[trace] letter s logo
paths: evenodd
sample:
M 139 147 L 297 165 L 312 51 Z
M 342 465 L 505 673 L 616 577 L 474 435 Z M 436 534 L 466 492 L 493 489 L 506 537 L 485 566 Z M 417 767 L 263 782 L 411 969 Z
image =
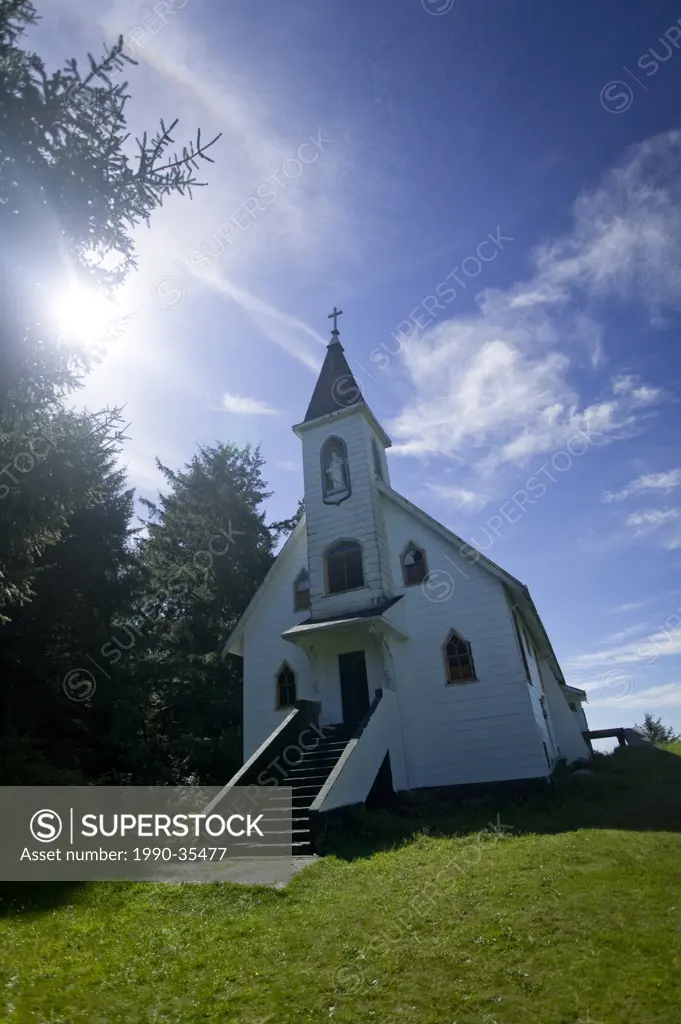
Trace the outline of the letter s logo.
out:
M 48 809 L 43 809 L 36 812 L 31 818 L 29 827 L 32 835 L 37 841 L 44 842 L 51 842 L 58 838 L 62 830 L 62 822 L 60 817 L 55 811 Z

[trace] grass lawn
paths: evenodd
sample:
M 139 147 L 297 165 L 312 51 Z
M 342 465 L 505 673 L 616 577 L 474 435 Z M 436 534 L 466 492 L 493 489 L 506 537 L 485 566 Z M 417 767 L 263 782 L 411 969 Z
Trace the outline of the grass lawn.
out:
M 178 1022 L 231 1022 L 289 1024 L 321 1021 L 438 1024 L 677 1024 L 681 1011 L 681 746 L 673 750 L 625 749 L 598 759 L 594 777 L 564 779 L 553 793 L 458 810 L 440 797 L 426 796 L 405 800 L 399 813 L 354 814 L 352 838 L 280 890 L 223 884 L 204 885 L 99 884 L 3 888 L 0 924 L 0 1019 L 4 1022 Z

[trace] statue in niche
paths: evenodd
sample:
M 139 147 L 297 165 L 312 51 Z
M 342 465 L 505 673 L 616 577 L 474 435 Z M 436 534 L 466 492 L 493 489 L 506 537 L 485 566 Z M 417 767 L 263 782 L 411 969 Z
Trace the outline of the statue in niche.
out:
M 326 471 L 331 484 L 331 492 L 337 492 L 346 489 L 345 469 L 343 461 L 335 449 L 330 456 L 329 466 Z
M 347 454 L 343 441 L 338 438 L 332 438 L 327 441 L 322 450 L 323 494 L 325 503 L 339 503 L 350 495 L 349 475 L 347 461 Z

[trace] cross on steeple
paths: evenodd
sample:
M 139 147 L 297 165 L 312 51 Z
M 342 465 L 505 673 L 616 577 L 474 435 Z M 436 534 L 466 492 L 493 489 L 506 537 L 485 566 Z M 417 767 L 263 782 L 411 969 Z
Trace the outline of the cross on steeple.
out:
M 332 313 L 328 315 L 328 319 L 333 319 L 334 323 L 333 329 L 331 333 L 334 338 L 339 336 L 339 331 L 337 325 L 337 320 L 338 316 L 342 315 L 343 311 L 337 309 L 334 304 L 334 308 Z

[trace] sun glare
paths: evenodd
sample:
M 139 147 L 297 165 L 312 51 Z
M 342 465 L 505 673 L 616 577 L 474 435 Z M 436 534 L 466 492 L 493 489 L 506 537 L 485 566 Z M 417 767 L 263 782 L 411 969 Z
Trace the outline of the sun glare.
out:
M 73 285 L 57 296 L 53 304 L 52 313 L 60 332 L 67 340 L 79 343 L 85 347 L 91 348 L 103 342 L 121 316 L 121 312 L 115 303 L 95 289 L 79 285 Z

